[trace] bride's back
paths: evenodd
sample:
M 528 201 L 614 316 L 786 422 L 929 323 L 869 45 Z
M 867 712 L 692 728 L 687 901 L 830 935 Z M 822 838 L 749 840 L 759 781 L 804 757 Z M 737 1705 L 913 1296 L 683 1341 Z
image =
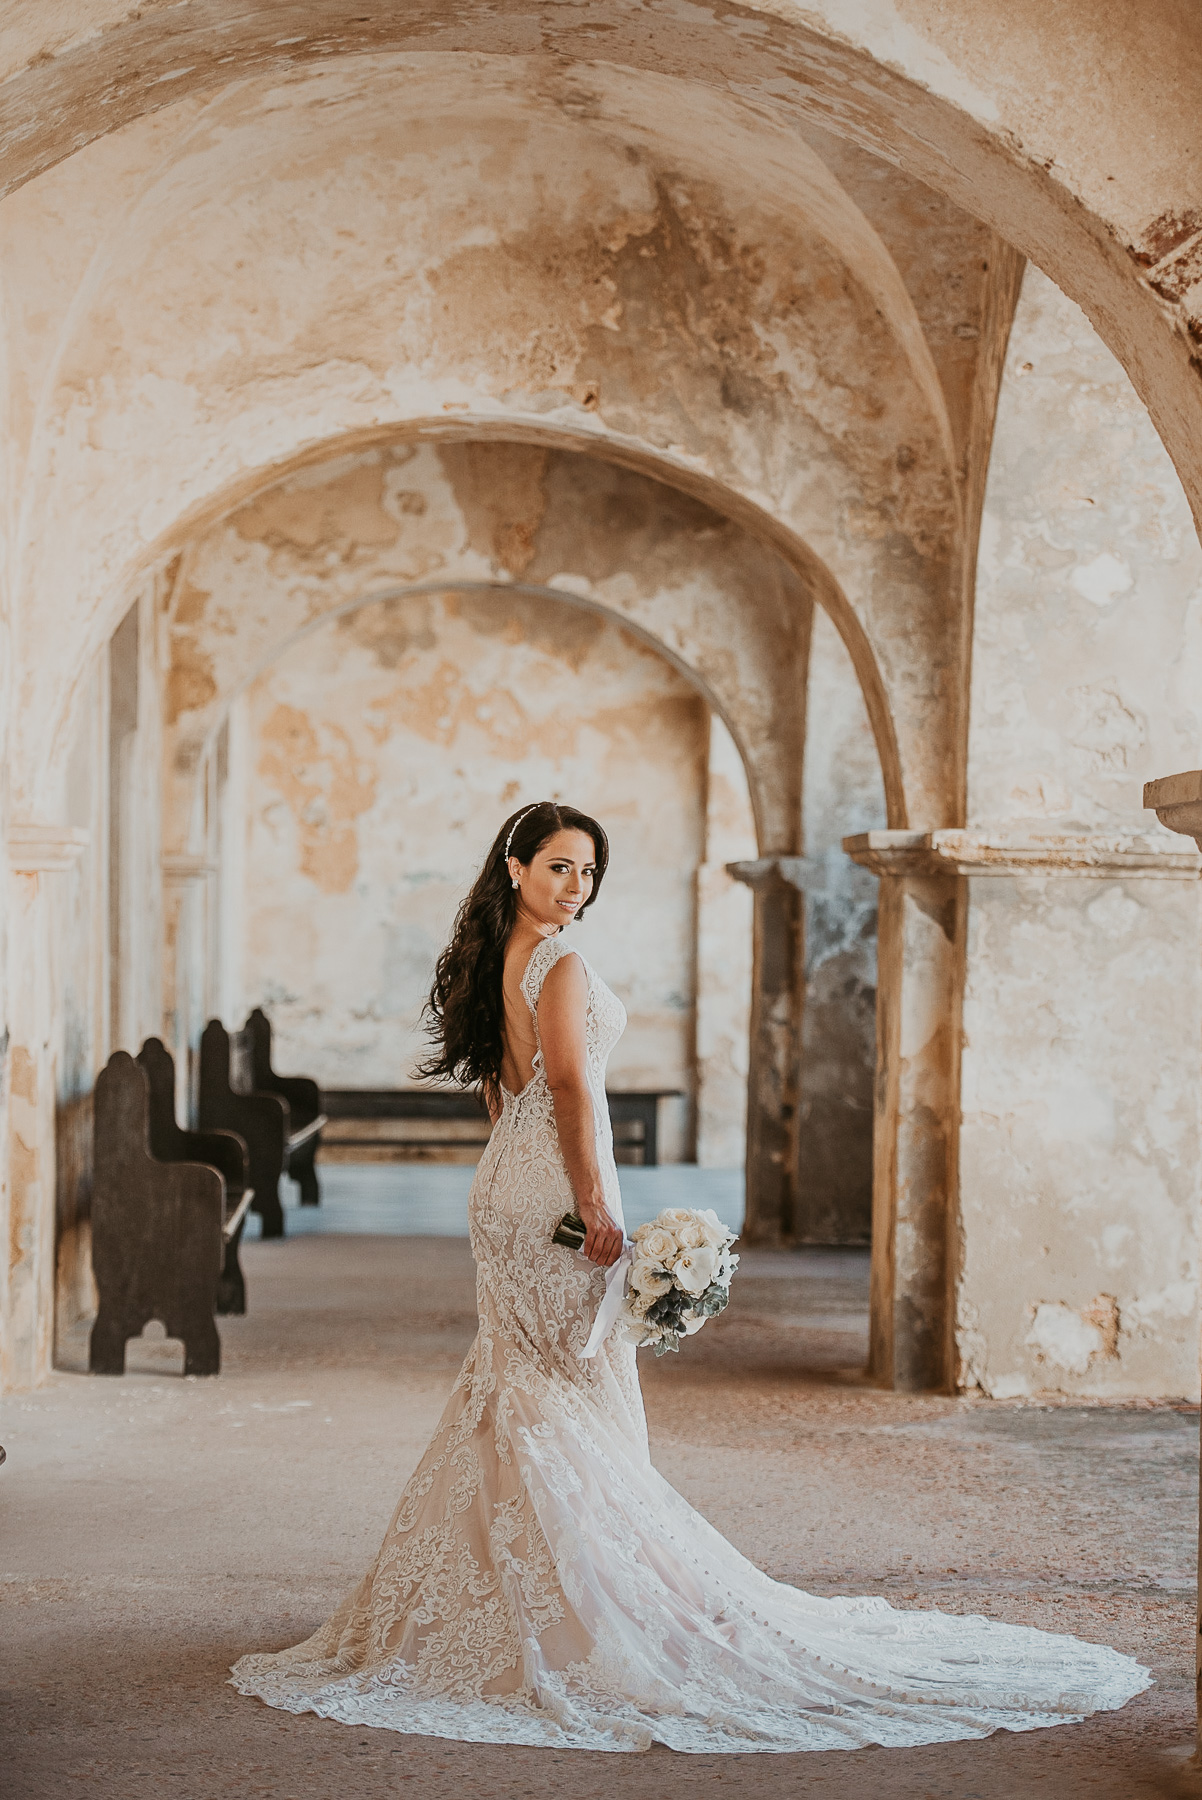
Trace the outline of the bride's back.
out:
M 534 947 L 511 939 L 505 953 L 502 981 L 504 1052 L 501 1071 L 502 1084 L 510 1094 L 518 1095 L 534 1074 L 534 1060 L 539 1048 L 533 1015 L 522 990 L 522 984 Z

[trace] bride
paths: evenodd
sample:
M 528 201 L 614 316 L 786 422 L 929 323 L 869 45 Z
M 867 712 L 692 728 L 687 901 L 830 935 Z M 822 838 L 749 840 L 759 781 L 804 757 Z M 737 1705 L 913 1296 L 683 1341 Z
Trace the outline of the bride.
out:
M 692 1753 L 824 1750 L 870 1745 L 907 1746 L 1055 1725 L 1120 1706 L 1149 1684 L 1143 1668 L 1110 1648 L 975 1617 L 895 1610 L 878 1598 L 817 1598 L 762 1575 L 676 1493 L 651 1465 L 633 1347 L 609 1337 L 590 1360 L 580 1356 L 624 1232 L 604 1087 L 606 1061 L 627 1020 L 622 1005 L 569 941 L 565 928 L 597 900 L 608 862 L 608 839 L 594 819 L 545 801 L 514 814 L 500 830 L 439 962 L 429 1010 L 436 1047 L 423 1073 L 482 1085 L 494 1127 L 470 1189 L 470 1239 L 477 1266 L 478 1332 L 433 1439 L 402 1495 L 373 1566 L 328 1622 L 297 1648 L 242 1657 L 231 1674 L 237 1689 L 288 1711 L 458 1740 L 618 1751 L 643 1751 L 656 1742 Z M 588 1228 L 583 1254 L 551 1243 L 558 1220 L 574 1209 Z

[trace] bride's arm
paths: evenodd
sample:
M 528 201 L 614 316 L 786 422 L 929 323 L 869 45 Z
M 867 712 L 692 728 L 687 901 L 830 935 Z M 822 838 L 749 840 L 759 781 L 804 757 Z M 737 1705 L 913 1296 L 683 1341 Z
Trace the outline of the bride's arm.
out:
M 583 1253 L 601 1266 L 610 1266 L 621 1253 L 622 1233 L 607 1209 L 596 1150 L 596 1131 L 592 1097 L 588 1086 L 586 1030 L 588 978 L 579 956 L 566 954 L 547 974 L 538 1000 L 538 1029 L 546 1078 L 552 1094 L 558 1136 L 580 1216 L 587 1230 Z

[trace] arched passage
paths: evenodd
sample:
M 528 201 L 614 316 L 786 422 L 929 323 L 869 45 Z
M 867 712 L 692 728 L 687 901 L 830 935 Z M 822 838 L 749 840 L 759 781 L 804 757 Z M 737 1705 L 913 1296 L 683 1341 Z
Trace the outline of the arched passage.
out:
M 21 550 L 19 583 L 74 596 L 68 633 L 94 643 L 110 630 L 130 573 L 226 496 L 335 443 L 405 435 L 501 436 L 584 447 L 665 478 L 719 506 L 822 580 L 867 688 L 884 682 L 871 704 L 891 779 L 894 822 L 956 815 L 957 506 L 947 414 L 913 306 L 878 238 L 804 144 L 776 143 L 788 204 L 773 218 L 724 162 L 729 216 L 718 231 L 708 222 L 715 177 L 683 140 L 647 137 L 631 163 L 610 128 L 563 119 L 553 107 L 524 100 L 503 73 L 483 92 L 449 69 L 399 121 L 387 82 L 362 93 L 331 74 L 305 76 L 265 114 L 262 95 L 239 89 L 201 121 L 173 120 L 174 144 L 98 144 L 70 174 L 84 185 L 93 228 L 72 247 L 82 301 L 47 329 L 39 352 L 53 348 L 20 451 L 29 519 L 80 482 L 107 488 L 91 520 L 77 503 Z M 415 174 L 449 129 L 458 140 L 459 179 L 473 192 L 481 163 L 506 166 L 505 222 L 494 245 L 478 246 L 444 179 L 423 190 Z M 259 212 L 274 181 L 283 180 L 320 120 L 324 165 L 305 178 L 310 237 L 324 209 L 331 261 L 316 265 L 294 233 Z M 83 373 L 97 337 L 127 336 L 121 377 L 93 394 Z M 245 331 L 260 304 L 229 279 L 242 266 L 260 292 L 266 255 L 280 299 L 266 332 Z M 906 733 L 904 694 L 924 701 L 933 680 L 949 711 L 946 730 Z M 550 161 L 579 172 L 549 208 L 539 173 Z M 729 154 L 745 165 L 755 149 L 745 121 L 733 120 Z M 50 615 L 29 618 L 28 654 L 41 661 Z M 32 222 L 46 196 L 26 189 L 11 202 Z M 517 267 L 522 288 L 490 318 L 478 295 L 510 295 Z M 176 321 L 181 303 L 200 327 L 185 352 Z M 41 715 L 62 713 L 49 691 L 29 697 Z M 780 315 L 767 338 L 738 321 Z M 140 159 L 156 152 L 150 184 Z M 834 367 L 839 342 L 855 352 Z M 577 270 L 565 293 L 560 269 Z
M 737 838 L 727 857 L 755 854 L 754 821 L 723 748 L 730 740 L 693 680 L 610 613 L 566 601 L 547 589 L 482 587 L 395 592 L 329 613 L 294 637 L 235 696 L 196 777 L 207 801 L 201 877 L 187 885 L 174 948 L 174 1012 L 184 1061 L 212 1011 L 239 1021 L 254 1003 L 267 1006 L 280 1039 L 280 1061 L 336 1089 L 410 1087 L 424 1043 L 419 1016 L 448 923 L 501 816 L 532 795 L 556 794 L 600 816 L 611 834 L 612 864 L 604 902 L 580 927 L 580 949 L 621 983 L 630 1021 L 609 1073 L 615 1089 L 666 1093 L 659 1106 L 661 1161 L 691 1160 L 708 1143 L 710 1166 L 742 1165 L 743 1141 L 730 1142 L 744 1095 L 726 1092 L 718 1064 L 698 1051 L 698 1032 L 724 1037 L 736 1056 L 724 1077 L 744 1090 L 751 973 L 750 917 L 744 917 L 717 979 L 704 942 L 750 899 L 722 869 L 722 843 Z M 718 817 L 710 790 L 715 754 L 728 789 Z M 204 991 L 188 992 L 194 970 Z M 722 1160 L 713 1145 L 725 1129 Z

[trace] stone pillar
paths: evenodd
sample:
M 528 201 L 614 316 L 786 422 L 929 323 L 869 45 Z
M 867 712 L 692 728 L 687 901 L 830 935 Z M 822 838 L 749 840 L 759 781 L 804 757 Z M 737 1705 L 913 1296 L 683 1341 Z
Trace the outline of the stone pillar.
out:
M 1137 833 L 1031 833 L 981 828 L 871 833 L 845 841 L 849 854 L 881 877 L 873 1236 L 872 1371 L 898 1388 L 977 1387 L 997 1398 L 1051 1390 L 1102 1397 L 1196 1391 L 1197 1362 L 1188 1319 L 1194 1295 L 1185 1287 L 1197 1250 L 1195 1150 L 1200 1134 L 1195 1085 L 1198 971 L 1177 980 L 1177 999 L 1145 943 L 1150 922 L 1165 947 L 1197 941 L 1199 858 Z M 1161 1056 L 1150 1060 L 1140 1035 L 1151 1016 L 1161 1021 Z
M 870 1374 L 883 1385 L 902 1391 L 947 1390 L 953 1384 L 953 1238 L 956 1229 L 959 1005 L 963 972 L 964 885 L 954 873 L 931 867 L 924 834 L 875 830 L 843 841 L 849 855 L 880 878 L 878 929 L 877 1059 L 874 1113 Z
M 164 934 L 163 965 L 163 1019 L 161 1035 L 175 1058 L 177 1118 L 185 1122 L 196 1122 L 196 1098 L 193 1064 L 207 1017 L 209 997 L 210 929 L 217 864 L 202 854 L 162 857 Z
M 753 966 L 748 1085 L 744 1239 L 748 1244 L 781 1245 L 792 1241 L 797 1209 L 799 1098 L 805 982 L 804 955 L 805 882 L 808 866 L 804 858 L 781 856 L 727 864 L 730 874 L 752 888 L 754 896 Z
M 1192 838 L 1202 852 L 1202 770 L 1194 770 L 1166 777 L 1146 784 L 1143 791 L 1144 807 L 1155 811 L 1160 824 L 1170 830 Z M 1199 1595 L 1195 1621 L 1195 1682 L 1196 1686 L 1197 1754 L 1202 1758 L 1202 1512 L 1200 1512 L 1199 1535 Z
M 756 856 L 755 826 L 745 772 L 735 743 L 718 715 L 710 714 L 705 853 L 696 875 L 696 972 L 695 983 L 696 1093 L 696 1161 L 703 1168 L 742 1169 L 745 1162 L 754 897 L 747 887 L 730 877 L 729 861 Z
M 49 884 L 55 872 L 69 870 L 87 845 L 87 833 L 77 828 L 20 823 L 8 833 L 11 909 L 8 927 L 9 978 L 7 1072 L 8 1107 L 6 1164 L 0 1210 L 3 1222 L 0 1267 L 0 1391 L 21 1391 L 37 1386 L 51 1372 L 54 1335 L 55 1263 L 55 1116 L 53 919 Z

